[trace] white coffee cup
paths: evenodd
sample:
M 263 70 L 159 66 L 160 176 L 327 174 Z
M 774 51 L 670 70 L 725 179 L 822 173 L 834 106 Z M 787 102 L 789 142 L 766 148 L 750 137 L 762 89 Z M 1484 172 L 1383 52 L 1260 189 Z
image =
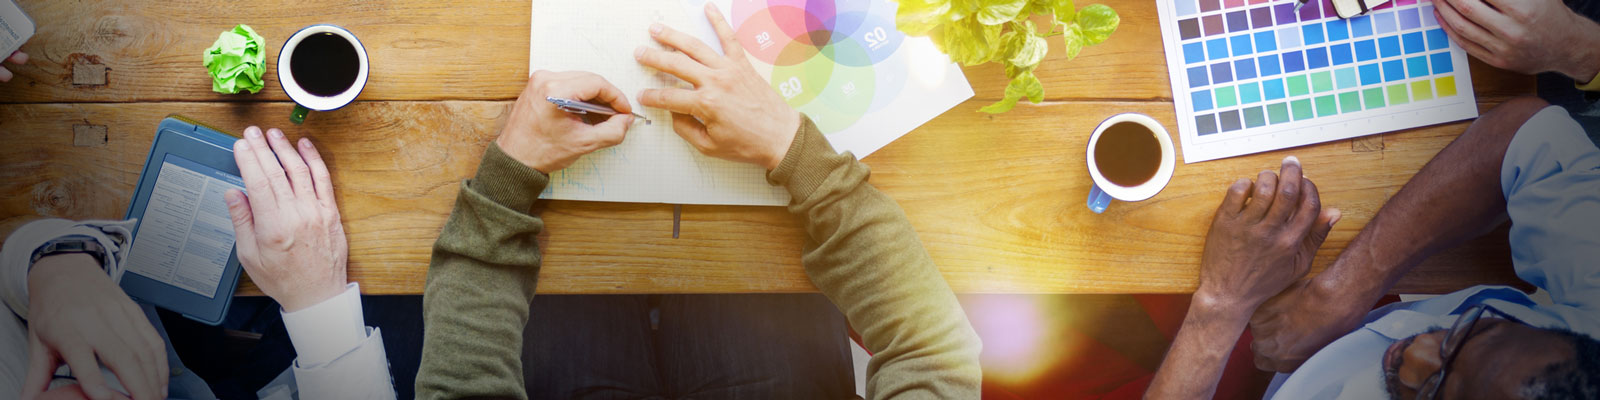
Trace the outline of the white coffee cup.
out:
M 1095 213 L 1102 213 L 1109 205 L 1113 198 L 1124 201 L 1141 201 L 1151 198 L 1161 191 L 1170 181 L 1175 167 L 1176 155 L 1170 136 L 1162 125 L 1147 115 L 1135 113 L 1124 113 L 1112 116 L 1101 122 L 1094 131 L 1087 143 L 1087 165 L 1093 184 L 1087 200 L 1088 207 Z M 1161 151 L 1159 166 L 1155 174 L 1150 178 L 1135 186 L 1123 186 L 1112 182 L 1103 176 L 1096 160 L 1095 149 L 1102 135 L 1107 128 L 1122 122 L 1136 123 L 1145 127 L 1155 136 Z
M 318 24 L 305 27 L 293 34 L 285 43 L 279 54 L 277 68 L 280 83 L 285 93 L 297 104 L 291 118 L 292 123 L 301 124 L 310 110 L 321 111 L 329 111 L 338 109 L 353 102 L 363 89 L 368 79 L 369 64 L 367 52 L 362 44 L 354 34 L 339 26 L 326 24 Z M 330 95 L 319 95 L 308 92 L 296 79 L 292 71 L 291 62 L 301 42 L 310 36 L 323 33 L 332 34 L 346 40 L 353 48 L 358 60 L 357 74 L 354 82 L 341 92 Z

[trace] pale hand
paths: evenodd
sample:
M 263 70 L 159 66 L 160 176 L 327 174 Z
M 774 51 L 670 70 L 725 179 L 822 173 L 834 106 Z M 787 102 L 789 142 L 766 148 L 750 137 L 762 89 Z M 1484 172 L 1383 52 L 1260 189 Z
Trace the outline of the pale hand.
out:
M 308 139 L 301 139 L 297 148 L 277 129 L 270 129 L 265 136 L 259 128 L 252 126 L 245 130 L 246 138 L 235 142 L 234 152 L 248 195 L 232 189 L 225 194 L 234 226 L 239 260 L 252 280 L 263 292 L 277 301 L 286 312 L 293 312 L 319 303 L 344 291 L 347 283 L 346 272 L 348 246 L 333 192 L 330 174 L 321 155 Z
M 22 399 L 32 399 L 45 393 L 57 368 L 64 363 L 69 366 L 86 397 L 99 400 L 125 398 L 122 394 L 111 389 L 101 371 L 101 363 L 109 369 L 134 400 L 166 398 L 169 375 L 165 344 L 143 312 L 110 278 L 94 258 L 82 253 L 42 257 L 28 273 L 30 311 L 28 368 L 21 392 Z
M 633 120 L 631 105 L 619 89 L 598 75 L 585 72 L 553 72 L 540 70 L 533 73 L 512 109 L 506 124 L 496 142 L 507 155 L 534 169 L 547 174 L 566 168 L 585 154 L 621 143 Z M 563 111 L 548 101 L 547 96 L 582 101 L 597 101 L 608 105 L 619 113 L 608 117 L 596 124 L 590 124 L 578 115 Z
M 1309 180 L 1303 179 L 1298 159 L 1291 157 L 1284 159 L 1280 175 L 1264 170 L 1253 184 L 1247 179 L 1240 179 L 1231 186 L 1216 213 L 1206 239 L 1201 265 L 1200 285 L 1194 300 L 1244 318 L 1270 297 L 1277 294 L 1309 271 L 1313 252 L 1321 245 L 1338 214 L 1337 210 L 1322 211 L 1317 187 Z
M 10 62 L 10 63 L 19 65 L 24 64 L 28 61 L 29 57 L 27 54 L 20 51 L 16 51 L 4 60 Z M 8 82 L 14 78 L 14 74 L 3 66 L 0 66 L 0 82 Z
M 1522 0 L 1512 1 L 1494 0 L 1486 4 L 1484 0 L 1437 0 L 1435 14 L 1450 37 L 1470 54 L 1496 67 L 1526 74 L 1556 71 L 1584 83 L 1592 79 L 1600 69 L 1600 25 L 1571 11 L 1559 0 Z
M 642 47 L 636 50 L 636 58 L 642 64 L 671 74 L 693 85 L 694 89 L 671 88 L 645 90 L 640 95 L 641 104 L 672 111 L 675 132 L 703 153 L 714 157 L 763 166 L 769 170 L 775 169 L 786 155 L 800 124 L 800 114 L 787 104 L 752 67 L 731 28 L 717 9 L 708 2 L 705 12 L 721 42 L 725 55 L 720 55 L 694 37 L 658 24 L 650 28 L 651 37 L 681 52 L 672 52 Z

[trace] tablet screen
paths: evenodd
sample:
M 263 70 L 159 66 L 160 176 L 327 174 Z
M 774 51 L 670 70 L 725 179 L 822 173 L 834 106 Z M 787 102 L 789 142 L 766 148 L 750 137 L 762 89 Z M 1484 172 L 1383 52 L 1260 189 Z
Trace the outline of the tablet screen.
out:
M 233 226 L 223 194 L 229 189 L 243 189 L 241 178 L 169 153 L 164 158 L 130 250 L 127 271 L 210 298 L 214 297 L 235 244 Z

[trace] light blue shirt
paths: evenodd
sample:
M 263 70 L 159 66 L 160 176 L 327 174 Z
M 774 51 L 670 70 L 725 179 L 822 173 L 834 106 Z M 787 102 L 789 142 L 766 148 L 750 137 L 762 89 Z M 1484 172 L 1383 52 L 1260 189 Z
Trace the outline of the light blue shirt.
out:
M 1516 275 L 1549 293 L 1552 304 L 1538 304 L 1520 291 L 1506 286 L 1478 286 L 1427 300 L 1391 304 L 1369 313 L 1362 327 L 1333 342 L 1311 357 L 1292 375 L 1278 374 L 1265 397 L 1277 399 L 1387 399 L 1380 359 L 1390 344 L 1433 329 L 1448 328 L 1460 313 L 1477 304 L 1488 304 L 1535 327 L 1568 330 L 1600 339 L 1600 151 L 1562 108 L 1550 107 L 1539 112 L 1518 130 L 1502 163 L 1501 184 L 1512 226 L 1509 238 Z

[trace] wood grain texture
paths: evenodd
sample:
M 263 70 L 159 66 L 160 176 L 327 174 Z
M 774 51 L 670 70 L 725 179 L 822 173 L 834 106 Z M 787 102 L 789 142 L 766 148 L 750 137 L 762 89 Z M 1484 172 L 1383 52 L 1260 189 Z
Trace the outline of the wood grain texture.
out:
M 443 2 L 426 0 L 351 0 L 308 3 L 289 1 L 22 0 L 22 7 L 41 23 L 38 34 L 22 48 L 34 56 L 28 65 L 13 68 L 19 77 L 0 92 L 0 103 L 199 101 L 287 101 L 275 77 L 278 52 L 284 41 L 298 29 L 317 22 L 344 26 L 361 38 L 371 60 L 371 79 L 358 100 L 514 100 L 528 74 L 530 3 L 526 0 L 471 0 Z M 1037 71 L 1049 100 L 1171 100 L 1154 0 L 1105 0 L 1120 13 L 1122 24 L 1108 41 L 1085 49 L 1076 59 L 1066 60 L 1060 37 L 1050 38 L 1050 53 Z M 252 26 L 267 40 L 266 88 L 257 94 L 225 95 L 214 93 L 200 57 L 220 33 L 241 22 Z M 1478 95 L 1497 101 L 1530 91 L 1533 79 L 1490 68 L 1474 60 L 1471 67 Z M 999 63 L 967 68 L 966 74 L 980 99 L 1001 99 L 1007 80 Z M 105 76 L 77 76 L 76 70 L 95 65 Z
M 1090 213 L 1083 203 L 1089 189 L 1083 144 L 1096 123 L 1117 112 L 1142 112 L 1174 127 L 1170 102 L 1055 101 L 1021 107 L 1000 117 L 975 112 L 981 101 L 968 101 L 868 158 L 874 184 L 901 203 L 946 278 L 960 292 L 1070 293 L 1174 293 L 1194 290 L 1203 234 L 1227 183 L 1277 166 L 1284 155 L 1296 154 L 1322 189 L 1325 204 L 1344 209 L 1344 217 L 1317 258 L 1316 271 L 1326 266 L 1394 191 L 1467 126 L 1459 123 L 1386 134 L 1380 150 L 1357 153 L 1347 140 L 1197 164 L 1179 164 L 1171 184 L 1153 199 L 1136 203 L 1115 202 L 1103 216 Z M 123 215 L 158 121 L 169 113 L 180 113 L 236 133 L 249 124 L 278 125 L 291 137 L 310 137 L 328 157 L 351 246 L 351 275 L 370 294 L 421 293 L 431 244 L 451 209 L 460 181 L 472 174 L 485 146 L 500 129 L 509 101 L 427 101 L 423 102 L 359 102 L 339 112 L 316 114 L 302 126 L 283 126 L 289 103 L 0 104 L 0 133 L 9 144 L 0 148 L 0 194 L 0 234 L 38 216 L 73 218 L 115 218 Z M 539 203 L 547 225 L 541 293 L 695 293 L 815 291 L 799 264 L 802 236 L 798 222 L 778 207 L 684 206 L 681 238 L 671 239 L 672 205 L 551 201 Z M 1441 293 L 1480 283 L 1514 282 L 1503 232 L 1434 258 L 1408 275 L 1394 290 L 1406 293 Z M 100 147 L 73 147 L 73 125 L 109 126 L 107 143 Z M 243 293 L 258 293 L 246 283 Z

